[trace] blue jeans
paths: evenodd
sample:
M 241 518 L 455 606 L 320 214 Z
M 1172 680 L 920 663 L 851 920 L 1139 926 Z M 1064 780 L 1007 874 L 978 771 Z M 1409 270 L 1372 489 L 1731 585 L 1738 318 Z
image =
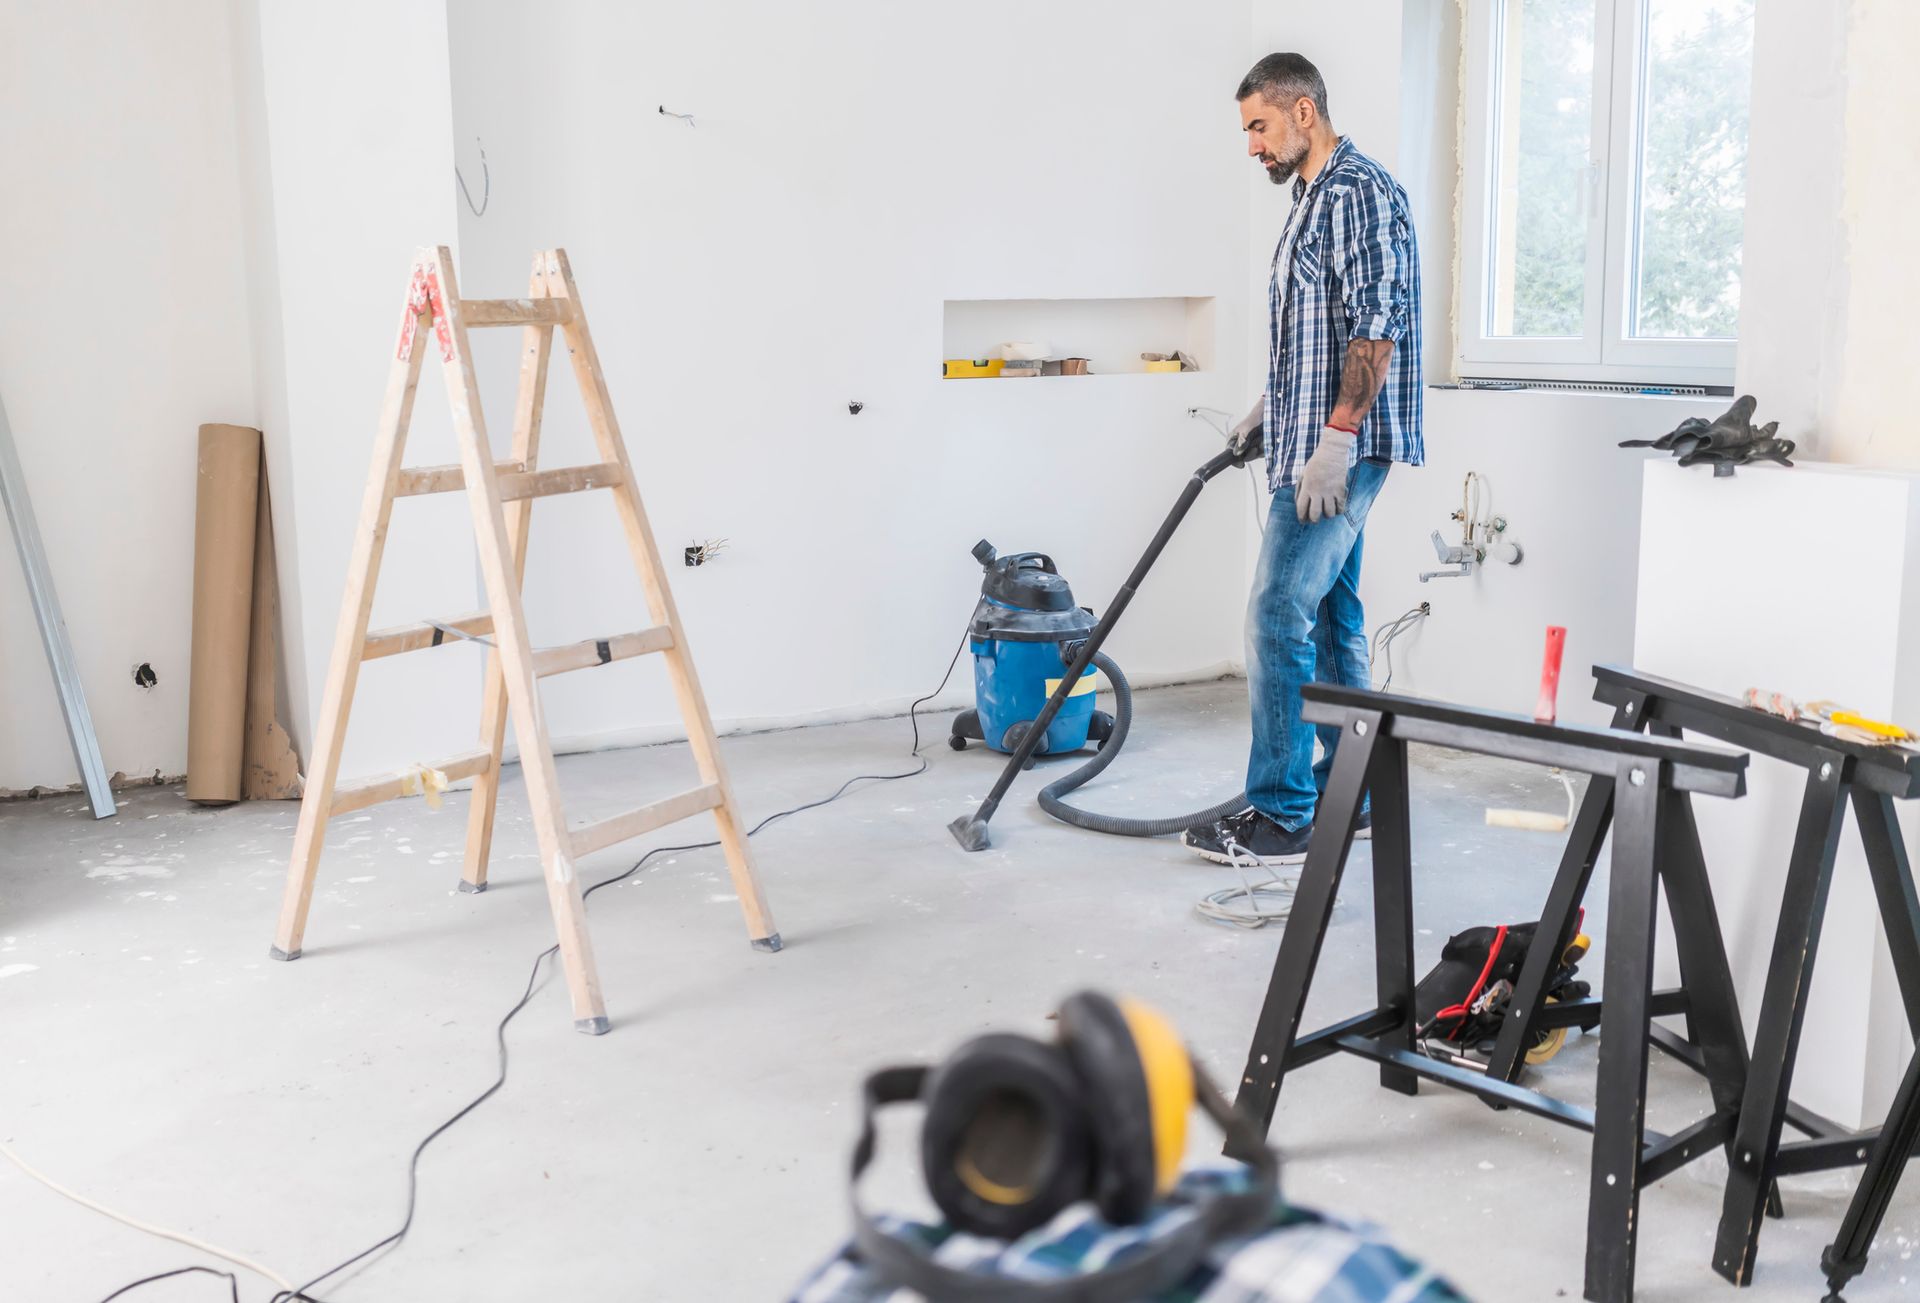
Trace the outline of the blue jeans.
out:
M 1316 728 L 1301 719 L 1301 687 L 1311 681 L 1369 688 L 1368 642 L 1358 589 L 1364 522 L 1390 467 L 1386 462 L 1360 461 L 1349 472 L 1347 509 L 1344 515 L 1309 525 L 1298 520 L 1292 491 L 1284 489 L 1273 498 L 1247 619 L 1247 657 L 1252 716 L 1252 742 L 1247 781 L 1249 803 L 1291 831 L 1309 824 L 1331 768 L 1340 730 L 1323 726 L 1316 731 L 1325 753 L 1319 764 L 1313 763 Z

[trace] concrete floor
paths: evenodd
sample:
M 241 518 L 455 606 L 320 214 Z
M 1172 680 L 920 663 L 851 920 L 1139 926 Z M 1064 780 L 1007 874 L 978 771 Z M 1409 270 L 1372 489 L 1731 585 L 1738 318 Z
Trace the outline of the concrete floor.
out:
M 846 1232 L 844 1176 L 860 1074 L 879 1063 L 934 1057 L 981 1028 L 1044 1030 L 1051 1001 L 1083 985 L 1139 994 L 1173 1015 L 1218 1080 L 1236 1079 L 1279 932 L 1235 932 L 1196 918 L 1192 901 L 1232 877 L 1171 845 L 1099 837 L 1050 823 L 1030 804 L 1031 776 L 995 822 L 993 850 L 963 855 L 943 827 L 985 792 L 998 767 L 987 754 L 948 752 L 936 719 L 926 776 L 856 789 L 837 804 L 774 824 L 755 843 L 787 951 L 751 952 L 717 852 L 667 856 L 592 901 L 592 924 L 614 1031 L 601 1039 L 577 1035 L 551 969 L 512 1030 L 509 1084 L 427 1153 L 413 1234 L 323 1295 L 343 1299 L 776 1299 Z M 302 1280 L 395 1229 L 404 1204 L 404 1159 L 418 1139 L 492 1078 L 495 1026 L 552 933 L 517 774 L 507 783 L 490 893 L 455 894 L 465 796 L 435 814 L 416 799 L 335 821 L 302 960 L 286 966 L 266 958 L 296 811 L 291 803 L 202 810 L 167 788 L 130 792 L 117 820 L 95 824 L 77 796 L 0 806 L 0 1020 L 11 1062 L 0 1076 L 0 1132 L 29 1163 L 119 1209 L 198 1234 Z M 1369 1067 L 1338 1057 L 1290 1081 L 1274 1131 L 1296 1200 L 1381 1224 L 1484 1301 L 1579 1298 L 1585 1213 L 1585 1137 L 1434 1088 L 1412 1100 L 1378 1090 Z M 1486 803 L 1557 808 L 1556 781 L 1527 768 L 1428 751 L 1414 765 L 1420 967 L 1461 926 L 1534 916 L 1556 856 L 1557 838 L 1483 828 Z M 1816 1264 L 1851 1194 L 1851 1172 L 1789 1182 L 1787 1220 L 1768 1225 L 1756 1286 L 1738 1296 L 1708 1269 L 1720 1173 L 1702 1161 L 1645 1194 L 1638 1274 L 1641 1299 L 1813 1300 L 1822 1292 Z M 71 1205 L 0 1164 L 0 1299 L 81 1301 L 196 1258 Z M 1130 752 L 1086 800 L 1143 812 L 1201 805 L 1238 785 L 1245 738 L 1243 685 L 1227 682 L 1142 694 Z M 904 769 L 908 726 L 897 719 L 731 739 L 727 751 L 750 818 L 827 794 L 850 774 Z M 568 757 L 560 764 L 577 821 L 685 784 L 682 746 Z M 1364 1007 L 1372 989 L 1368 881 L 1350 874 L 1308 1018 L 1315 1023 Z M 1903 1191 L 1852 1303 L 1920 1294 L 1920 1179 Z M 1671 1128 L 1705 1110 L 1698 1080 L 1655 1055 L 1650 1123 Z M 1575 1041 L 1541 1076 L 1567 1098 L 1590 1102 L 1596 1040 Z M 910 1118 L 871 1193 L 912 1206 Z M 194 1276 L 139 1291 L 140 1303 L 225 1298 L 224 1284 Z M 582 866 L 590 882 L 632 862 L 617 849 Z M 1197 1124 L 1193 1156 L 1215 1153 L 1217 1138 Z

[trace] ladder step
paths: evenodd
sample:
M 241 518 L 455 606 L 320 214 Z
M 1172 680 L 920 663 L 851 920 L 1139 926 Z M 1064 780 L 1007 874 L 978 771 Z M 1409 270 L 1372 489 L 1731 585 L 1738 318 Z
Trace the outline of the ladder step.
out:
M 430 647 L 446 642 L 460 642 L 466 640 L 451 636 L 423 621 L 370 632 L 363 646 L 361 660 L 366 661 Z M 436 622 L 469 634 L 485 637 L 493 633 L 493 618 L 489 611 L 480 611 L 446 619 Z
M 570 299 L 544 299 L 462 300 L 460 306 L 461 317 L 468 327 L 566 324 L 574 320 Z
M 587 640 L 571 644 L 536 650 L 532 658 L 535 677 L 544 677 L 667 650 L 674 645 L 672 630 L 664 625 L 613 636 L 603 640 Z
M 569 838 L 573 855 L 577 859 L 604 848 L 645 834 L 698 813 L 716 808 L 723 802 L 720 786 L 716 782 L 570 831 Z
M 459 464 L 448 464 L 406 468 L 401 471 L 395 489 L 395 496 L 399 497 L 462 491 L 465 487 L 463 467 Z M 523 462 L 516 461 L 495 462 L 496 473 L 502 476 L 524 472 L 526 468 Z
M 409 774 L 390 774 L 381 777 L 367 778 L 335 785 L 329 813 L 334 815 L 344 814 L 397 798 L 405 794 Z M 428 766 L 444 773 L 449 782 L 478 775 L 491 765 L 493 758 L 489 751 L 476 751 L 445 759 Z
M 613 463 L 597 463 L 536 471 L 521 471 L 500 475 L 499 492 L 503 502 L 617 486 L 625 483 L 625 475 L 621 467 Z

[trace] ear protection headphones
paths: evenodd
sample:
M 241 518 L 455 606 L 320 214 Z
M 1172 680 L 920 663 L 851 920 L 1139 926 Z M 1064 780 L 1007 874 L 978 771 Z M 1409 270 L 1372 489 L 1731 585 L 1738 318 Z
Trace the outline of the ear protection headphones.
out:
M 864 1260 L 883 1278 L 934 1299 L 1130 1301 L 1178 1282 L 1215 1241 L 1264 1226 L 1277 1192 L 1277 1161 L 1251 1126 L 1224 1099 L 1193 1061 L 1169 1021 L 1144 1004 L 1085 991 L 1063 1002 L 1053 1043 L 1015 1034 L 987 1034 L 965 1043 L 940 1065 L 889 1068 L 871 1075 L 865 1085 L 864 1126 L 851 1166 L 855 1186 L 874 1155 L 876 1112 L 886 1105 L 919 1100 L 926 1107 L 920 1147 L 930 1197 L 956 1230 L 1009 1240 L 1043 1225 L 1072 1203 L 1090 1199 L 1110 1224 L 1137 1224 L 1179 1175 L 1189 1113 L 1197 1103 L 1235 1142 L 1235 1151 L 1256 1153 L 1254 1188 L 1201 1202 L 1197 1214 L 1113 1268 L 1056 1282 L 1030 1283 L 982 1276 L 937 1264 L 924 1251 L 882 1231 L 853 1195 L 856 1246 Z

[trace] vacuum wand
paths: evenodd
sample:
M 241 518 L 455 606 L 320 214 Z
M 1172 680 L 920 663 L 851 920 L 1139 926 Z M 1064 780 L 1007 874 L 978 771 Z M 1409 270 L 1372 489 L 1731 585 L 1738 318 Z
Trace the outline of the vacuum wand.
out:
M 971 816 L 961 816 L 947 825 L 963 849 L 975 852 L 989 847 L 988 825 L 1009 788 L 1043 742 L 1053 720 L 1086 671 L 1137 590 L 1206 484 L 1226 469 L 1245 462 L 1246 458 L 1226 449 L 1198 468 L 1192 475 L 1148 547 L 1074 657 L 1071 664 L 1032 725 L 1025 730 L 992 790 Z

